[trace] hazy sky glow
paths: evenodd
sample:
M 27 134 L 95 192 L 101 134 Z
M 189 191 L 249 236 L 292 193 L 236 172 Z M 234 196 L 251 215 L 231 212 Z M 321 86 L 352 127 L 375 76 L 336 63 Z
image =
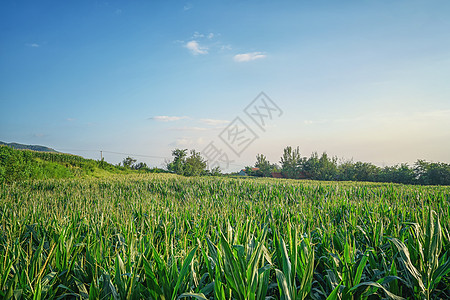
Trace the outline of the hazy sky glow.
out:
M 300 146 L 302 155 L 308 156 L 314 151 L 386 165 L 423 159 L 450 163 L 450 1 L 254 1 L 3 1 L 0 5 L 0 141 L 45 145 L 63 151 L 99 159 L 99 150 L 154 156 L 136 158 L 158 167 L 175 147 L 203 149 L 211 140 L 226 151 L 217 136 L 238 115 L 247 122 L 243 110 L 262 90 L 283 110 L 283 116 L 272 120 L 265 133 L 252 125 L 259 138 L 238 157 L 228 151 L 236 166 L 254 164 L 256 153 L 265 153 L 272 162 L 278 161 L 285 145 Z M 105 153 L 106 160 L 116 163 L 123 158 L 123 154 Z

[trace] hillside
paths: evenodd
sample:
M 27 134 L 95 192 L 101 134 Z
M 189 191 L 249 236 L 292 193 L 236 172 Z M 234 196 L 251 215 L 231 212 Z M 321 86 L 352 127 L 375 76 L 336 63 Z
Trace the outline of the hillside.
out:
M 90 159 L 86 159 L 80 156 L 73 155 L 54 152 L 44 152 L 25 150 L 18 150 L 0 144 L 0 183 L 4 182 L 8 183 L 31 179 L 65 178 L 82 177 L 106 177 L 115 174 L 123 174 L 137 172 L 120 166 L 116 166 L 103 161 L 98 161 Z
M 28 150 L 44 152 L 52 152 L 57 153 L 59 152 L 49 147 L 38 145 L 28 145 L 17 143 L 8 143 L 0 141 L 0 145 L 2 145 L 10 147 L 14 149 L 23 150 Z

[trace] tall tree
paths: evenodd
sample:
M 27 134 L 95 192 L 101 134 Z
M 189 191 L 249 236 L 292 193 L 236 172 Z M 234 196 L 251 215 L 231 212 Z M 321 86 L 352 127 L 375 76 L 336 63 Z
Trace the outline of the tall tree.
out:
M 188 176 L 195 176 L 202 175 L 205 171 L 207 164 L 206 160 L 201 156 L 200 152 L 194 151 L 196 150 L 191 150 L 191 154 L 185 161 L 185 163 L 183 175 Z
M 283 175 L 287 178 L 299 178 L 302 171 L 302 159 L 300 153 L 299 147 L 298 147 L 294 149 L 290 146 L 287 146 L 284 150 L 283 155 L 280 161 Z
M 271 176 L 272 166 L 265 156 L 266 155 L 261 154 L 257 154 L 256 159 L 255 168 L 259 168 L 259 169 L 264 177 L 269 177 Z
M 202 175 L 206 172 L 206 168 L 207 164 L 205 159 L 201 156 L 200 152 L 193 150 L 190 151 L 190 155 L 188 158 L 187 149 L 176 149 L 172 151 L 172 156 L 174 157 L 173 161 L 167 164 L 167 169 L 170 171 L 180 175 L 191 176 L 195 176 Z
M 176 149 L 172 151 L 172 156 L 174 157 L 173 161 L 167 164 L 167 167 L 168 171 L 173 172 L 180 175 L 183 175 L 185 162 L 187 154 L 188 149 Z
M 312 179 L 323 180 L 333 180 L 337 179 L 337 158 L 335 157 L 329 158 L 325 151 L 320 158 L 317 152 L 313 152 L 310 157 L 304 163 L 304 169 Z

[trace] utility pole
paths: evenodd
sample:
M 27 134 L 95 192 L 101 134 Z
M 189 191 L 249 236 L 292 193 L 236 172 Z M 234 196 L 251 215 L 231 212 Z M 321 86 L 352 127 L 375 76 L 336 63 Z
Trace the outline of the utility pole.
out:
M 101 160 L 102 162 L 103 158 L 102 152 L 104 151 L 100 151 L 101 156 Z

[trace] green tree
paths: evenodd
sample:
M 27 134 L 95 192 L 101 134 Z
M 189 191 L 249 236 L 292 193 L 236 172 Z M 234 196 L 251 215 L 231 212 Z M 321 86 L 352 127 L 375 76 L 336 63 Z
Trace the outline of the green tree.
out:
M 272 166 L 265 156 L 262 154 L 257 154 L 256 159 L 255 168 L 259 168 L 259 170 L 262 176 L 265 177 L 269 177 L 271 176 Z
M 128 156 L 128 157 L 123 160 L 122 163 L 125 168 L 132 168 L 133 165 L 137 160 Z
M 311 153 L 311 157 L 304 162 L 304 169 L 309 175 L 312 179 L 321 180 L 333 180 L 337 179 L 337 158 L 335 157 L 330 158 L 325 151 L 319 159 L 317 152 Z
M 183 175 L 188 176 L 198 176 L 204 174 L 207 166 L 207 163 L 205 159 L 201 156 L 200 152 L 194 151 L 196 150 L 191 150 L 191 154 L 187 159 L 186 157 L 184 168 Z
M 147 165 L 145 164 L 147 163 L 141 162 L 137 163 L 132 166 L 132 169 L 137 170 L 147 170 L 149 169 Z
M 355 181 L 356 179 L 356 174 L 355 163 L 351 160 L 347 160 L 338 165 L 338 180 L 349 181 Z
M 207 164 L 206 160 L 201 156 L 200 152 L 193 150 L 190 151 L 190 155 L 188 158 L 187 153 L 188 149 L 176 149 L 172 151 L 172 156 L 174 157 L 173 161 L 167 164 L 167 169 L 171 172 L 181 175 L 190 176 L 196 176 L 206 174 L 207 172 L 206 170 Z
M 167 167 L 168 171 L 181 175 L 183 175 L 185 162 L 187 154 L 188 149 L 176 149 L 172 151 L 172 156 L 174 157 L 173 161 L 167 164 Z
M 418 160 L 415 164 L 414 168 L 414 172 L 416 176 L 418 184 L 433 185 L 450 185 L 450 164 L 442 163 L 435 163 L 427 162 L 423 160 Z
M 221 171 L 220 166 L 216 166 L 212 168 L 211 169 L 209 172 L 210 175 L 214 176 L 218 176 L 222 175 Z
M 383 167 L 385 168 L 380 169 L 378 176 L 378 181 L 383 182 L 390 182 L 407 184 L 411 184 L 415 183 L 415 178 L 414 169 L 410 168 L 407 164 L 400 164 L 402 165 L 389 166 Z
M 360 162 L 356 162 L 354 166 L 355 168 L 356 177 L 355 179 L 359 181 L 376 181 L 377 176 L 378 178 L 379 169 L 378 167 L 370 163 Z
M 280 161 L 283 175 L 287 178 L 299 178 L 302 171 L 303 171 L 302 166 L 302 159 L 300 155 L 300 151 L 298 147 L 294 149 L 290 146 L 287 146 L 289 147 L 284 148 L 283 156 L 282 156 Z

